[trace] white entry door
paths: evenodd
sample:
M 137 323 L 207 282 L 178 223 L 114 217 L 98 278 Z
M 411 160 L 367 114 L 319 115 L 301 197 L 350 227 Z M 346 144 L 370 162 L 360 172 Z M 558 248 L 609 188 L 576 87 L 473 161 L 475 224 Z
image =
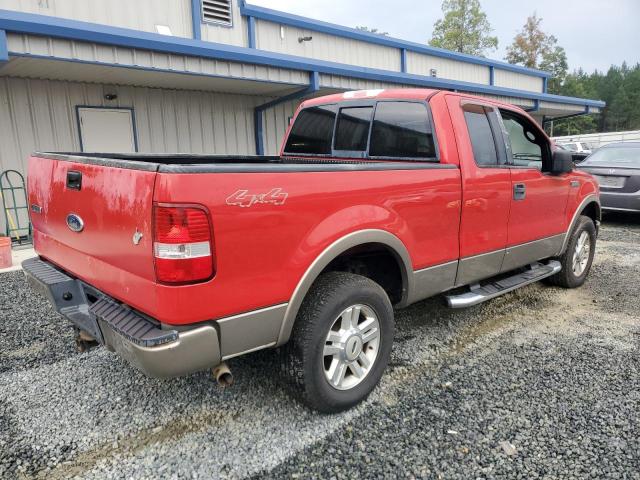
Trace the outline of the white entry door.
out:
M 96 153 L 132 153 L 137 151 L 133 115 L 132 110 L 126 109 L 79 107 L 78 111 L 82 151 Z

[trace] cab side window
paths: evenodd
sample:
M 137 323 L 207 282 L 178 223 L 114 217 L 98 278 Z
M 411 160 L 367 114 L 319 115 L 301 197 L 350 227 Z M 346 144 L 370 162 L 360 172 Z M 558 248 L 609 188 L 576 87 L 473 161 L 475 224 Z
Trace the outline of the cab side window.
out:
M 376 108 L 371 137 L 370 157 L 412 158 L 419 159 L 435 159 L 436 155 L 434 138 L 428 110 L 424 104 L 408 102 L 379 102 Z
M 528 120 L 524 118 L 505 110 L 501 110 L 501 115 L 504 126 L 506 136 L 505 140 L 510 150 L 511 164 L 517 167 L 525 167 L 543 170 L 543 166 L 550 160 L 550 154 L 547 141 L 537 128 Z
M 496 137 L 495 126 L 492 127 L 492 122 L 489 115 L 495 115 L 492 109 L 479 105 L 467 104 L 463 106 L 464 110 L 464 114 L 472 146 L 475 161 L 478 166 L 483 167 L 499 166 L 505 163 L 502 153 L 496 146 Z

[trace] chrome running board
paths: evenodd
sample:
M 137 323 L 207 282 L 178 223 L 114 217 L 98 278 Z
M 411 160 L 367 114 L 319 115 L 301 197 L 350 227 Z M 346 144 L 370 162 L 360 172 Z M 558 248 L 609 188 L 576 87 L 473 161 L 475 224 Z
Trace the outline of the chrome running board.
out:
M 533 264 L 529 265 L 529 269 L 523 272 L 482 285 L 477 284 L 470 287 L 469 291 L 461 294 L 444 296 L 450 308 L 462 308 L 474 306 L 512 291 L 516 289 L 530 284 L 551 276 L 561 271 L 561 265 L 559 261 L 552 260 L 545 264 L 537 262 Z

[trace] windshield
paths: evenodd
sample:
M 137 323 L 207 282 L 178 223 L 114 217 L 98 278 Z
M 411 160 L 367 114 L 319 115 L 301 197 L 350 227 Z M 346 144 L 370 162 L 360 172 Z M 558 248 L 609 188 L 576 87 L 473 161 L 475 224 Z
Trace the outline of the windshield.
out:
M 640 167 L 640 147 L 622 147 L 603 148 L 597 151 L 586 159 L 581 165 L 604 165 L 609 166 L 613 165 L 617 166 Z

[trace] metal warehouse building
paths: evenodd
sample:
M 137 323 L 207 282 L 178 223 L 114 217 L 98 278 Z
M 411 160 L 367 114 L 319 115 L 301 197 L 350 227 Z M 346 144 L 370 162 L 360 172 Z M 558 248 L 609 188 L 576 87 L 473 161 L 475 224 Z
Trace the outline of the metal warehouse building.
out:
M 464 91 L 514 103 L 530 111 L 539 120 L 596 112 L 605 105 L 601 102 L 546 94 L 548 73 L 483 58 L 460 54 L 246 4 L 244 0 L 0 0 L 0 170 L 14 169 L 25 172 L 27 155 L 35 150 L 56 151 L 228 153 L 233 154 L 276 153 L 290 117 L 302 98 L 347 90 L 418 86 Z

